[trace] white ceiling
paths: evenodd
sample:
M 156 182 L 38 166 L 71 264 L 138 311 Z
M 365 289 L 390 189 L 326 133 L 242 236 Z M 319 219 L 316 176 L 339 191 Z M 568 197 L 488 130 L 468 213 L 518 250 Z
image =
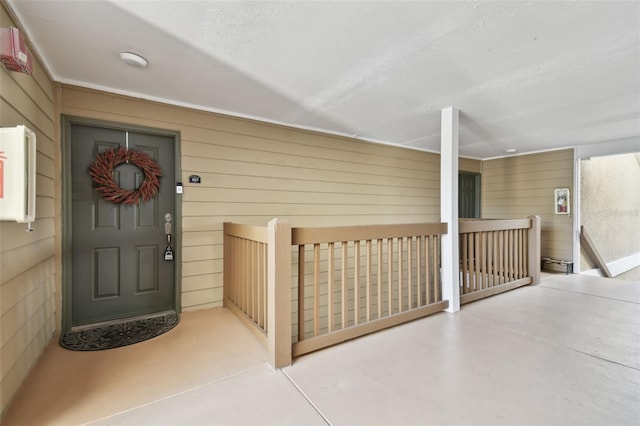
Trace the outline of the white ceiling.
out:
M 33 45 L 57 81 L 212 111 L 432 151 L 440 150 L 440 109 L 453 105 L 461 110 L 460 155 L 484 159 L 503 155 L 512 147 L 520 153 L 613 141 L 640 152 L 640 2 L 544 2 L 522 1 L 505 2 L 285 1 L 128 1 L 6 0 L 24 27 Z M 140 70 L 124 64 L 118 56 L 121 51 L 137 52 L 149 60 L 149 67 Z

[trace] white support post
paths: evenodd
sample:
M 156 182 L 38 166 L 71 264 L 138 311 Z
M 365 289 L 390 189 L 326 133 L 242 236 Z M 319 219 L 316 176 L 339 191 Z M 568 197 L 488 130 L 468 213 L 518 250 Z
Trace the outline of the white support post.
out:
M 449 300 L 448 312 L 456 312 L 460 310 L 459 272 L 459 245 L 458 200 L 458 156 L 459 134 L 459 109 L 452 107 L 448 107 L 441 110 L 441 148 L 440 152 L 441 158 L 441 195 L 441 222 L 448 223 L 448 233 L 442 236 L 441 253 L 441 266 L 442 292 L 443 300 Z
M 292 360 L 291 329 L 291 223 L 275 218 L 268 223 L 268 249 L 267 300 L 267 341 L 268 361 L 272 368 L 280 368 L 290 365 Z
M 532 278 L 532 285 L 538 285 L 540 282 L 541 254 L 540 256 L 541 238 L 540 234 L 541 218 L 537 215 L 528 216 L 531 221 L 531 227 L 528 232 L 528 256 L 529 274 Z

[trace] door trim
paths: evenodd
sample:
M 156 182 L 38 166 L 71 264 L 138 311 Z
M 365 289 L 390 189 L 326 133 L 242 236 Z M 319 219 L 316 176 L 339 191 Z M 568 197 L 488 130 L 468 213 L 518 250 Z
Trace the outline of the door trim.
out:
M 61 126 L 62 154 L 62 203 L 61 207 L 62 223 L 62 293 L 61 332 L 66 332 L 72 329 L 72 306 L 71 302 L 72 290 L 72 216 L 71 208 L 72 202 L 71 149 L 71 126 L 76 124 L 128 131 L 134 131 L 172 137 L 174 141 L 174 160 L 175 176 L 177 180 L 181 179 L 181 136 L 179 131 L 174 131 L 149 127 L 67 115 L 63 114 Z M 181 301 L 182 287 L 181 283 L 182 271 L 182 195 L 174 192 L 175 217 L 173 222 L 175 255 L 175 281 L 174 309 L 177 313 L 181 313 Z

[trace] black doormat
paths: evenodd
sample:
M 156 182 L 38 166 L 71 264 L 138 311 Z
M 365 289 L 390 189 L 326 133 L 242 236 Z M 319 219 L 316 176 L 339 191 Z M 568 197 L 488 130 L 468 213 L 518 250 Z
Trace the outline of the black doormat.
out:
M 177 325 L 179 321 L 179 315 L 175 312 L 170 312 L 165 314 L 161 315 L 93 328 L 67 332 L 62 335 L 59 342 L 61 346 L 67 349 L 79 351 L 93 351 L 109 349 L 125 346 L 144 341 L 160 335 L 170 330 Z

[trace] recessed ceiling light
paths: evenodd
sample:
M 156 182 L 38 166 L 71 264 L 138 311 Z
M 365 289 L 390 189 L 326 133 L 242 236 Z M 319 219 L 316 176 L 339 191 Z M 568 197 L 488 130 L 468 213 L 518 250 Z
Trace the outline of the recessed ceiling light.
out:
M 148 65 L 148 61 L 143 57 L 137 54 L 129 52 L 120 52 L 120 56 L 123 61 L 129 65 L 139 68 L 143 68 Z
M 513 153 L 517 152 L 517 150 L 513 148 L 509 149 L 507 149 L 506 152 L 509 153 Z

